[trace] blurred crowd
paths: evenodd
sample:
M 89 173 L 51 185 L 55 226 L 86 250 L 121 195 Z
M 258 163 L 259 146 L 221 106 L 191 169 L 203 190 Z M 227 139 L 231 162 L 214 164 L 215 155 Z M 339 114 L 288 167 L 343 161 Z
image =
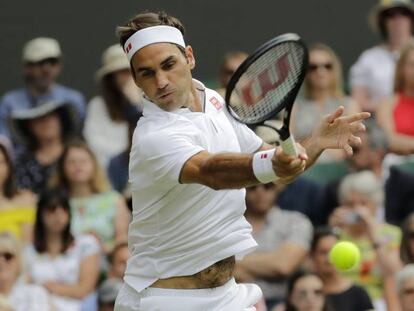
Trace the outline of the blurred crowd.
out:
M 259 247 L 236 264 L 235 275 L 237 281 L 257 283 L 263 289 L 264 299 L 256 308 L 260 311 L 313 311 L 414 310 L 414 5 L 408 0 L 381 0 L 368 14 L 369 26 L 382 39 L 378 44 L 363 51 L 347 73 L 342 72 L 341 61 L 333 48 L 323 43 L 309 44 L 309 65 L 303 86 L 292 113 L 291 129 L 298 141 L 306 140 L 319 120 L 342 105 L 346 114 L 369 110 L 373 116 L 366 124 L 367 131 L 362 134 L 362 144 L 355 148 L 352 157 L 341 151 L 326 151 L 312 168 L 289 185 L 264 184 L 248 188 L 246 195 L 246 216 Z M 2 94 L 0 101 L 0 310 L 112 311 L 129 255 L 127 240 L 128 225 L 132 216 L 128 172 L 129 151 L 135 126 L 142 114 L 141 100 L 143 95 L 134 83 L 126 56 L 119 44 L 114 44 L 103 51 L 102 64 L 94 76 L 101 91 L 87 102 L 81 92 L 57 83 L 62 73 L 62 52 L 58 41 L 52 38 L 34 38 L 24 45 L 22 53 L 23 87 Z M 361 250 L 361 261 L 348 272 L 338 272 L 329 262 L 329 251 L 338 240 L 353 241 Z M 237 68 L 248 56 L 243 51 L 233 51 L 225 55 L 219 71 L 219 93 L 224 96 L 227 83 Z M 253 128 L 266 143 L 279 145 L 278 134 L 271 128 L 282 123 L 276 118 L 267 125 Z

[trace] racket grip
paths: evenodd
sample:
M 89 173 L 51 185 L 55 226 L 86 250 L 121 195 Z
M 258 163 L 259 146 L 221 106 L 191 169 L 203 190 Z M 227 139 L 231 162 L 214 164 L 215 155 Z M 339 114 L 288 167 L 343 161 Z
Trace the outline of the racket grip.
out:
M 292 134 L 286 140 L 282 141 L 281 142 L 281 146 L 282 148 L 284 153 L 291 156 L 298 157 L 298 152 L 296 147 L 296 143 Z

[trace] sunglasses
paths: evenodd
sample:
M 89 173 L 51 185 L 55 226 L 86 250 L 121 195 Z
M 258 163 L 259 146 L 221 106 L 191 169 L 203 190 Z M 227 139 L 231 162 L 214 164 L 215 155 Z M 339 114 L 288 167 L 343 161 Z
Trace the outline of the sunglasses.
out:
M 4 258 L 6 262 L 9 262 L 16 257 L 15 256 L 13 253 L 9 252 L 0 252 L 0 258 Z
M 333 64 L 331 63 L 322 63 L 318 64 L 314 63 L 316 64 L 309 64 L 308 69 L 311 72 L 313 72 L 319 69 L 320 68 L 324 68 L 324 69 L 329 71 L 333 69 Z
M 253 186 L 247 188 L 247 190 L 252 191 L 254 191 L 258 189 L 258 187 L 264 187 L 265 190 L 269 190 L 274 189 L 275 185 L 272 183 L 268 183 L 266 184 L 261 184 Z

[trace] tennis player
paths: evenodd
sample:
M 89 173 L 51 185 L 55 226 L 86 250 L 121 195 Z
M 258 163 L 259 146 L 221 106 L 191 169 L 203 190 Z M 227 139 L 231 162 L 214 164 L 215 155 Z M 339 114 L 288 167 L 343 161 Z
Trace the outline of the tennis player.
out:
M 145 12 L 137 15 L 117 29 L 121 43 L 128 57 L 136 84 L 145 92 L 143 116 L 139 121 L 135 130 L 130 158 L 129 171 L 133 203 L 133 219 L 129 228 L 129 247 L 132 255 L 127 265 L 123 286 L 117 298 L 115 311 L 171 311 L 256 310 L 254 306 L 261 298 L 261 289 L 254 284 L 236 284 L 233 275 L 235 260 L 254 249 L 257 245 L 251 234 L 251 227 L 243 216 L 245 209 L 245 187 L 260 183 L 275 182 L 289 183 L 314 162 L 325 148 L 344 148 L 348 153 L 352 153 L 351 145 L 361 142 L 355 134 L 365 129 L 361 121 L 370 115 L 366 112 L 342 118 L 343 108 L 324 118 L 311 137 L 302 146 L 298 144 L 299 159 L 285 155 L 280 148 L 275 149 L 266 144 L 245 126 L 232 119 L 226 110 L 224 101 L 220 95 L 192 78 L 191 70 L 196 66 L 192 47 L 184 43 L 184 28 L 179 20 L 164 13 Z

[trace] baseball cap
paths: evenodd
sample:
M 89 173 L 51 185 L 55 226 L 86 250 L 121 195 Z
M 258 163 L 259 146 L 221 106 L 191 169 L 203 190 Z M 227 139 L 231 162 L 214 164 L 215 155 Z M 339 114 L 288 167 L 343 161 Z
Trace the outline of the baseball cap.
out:
M 40 37 L 31 40 L 26 43 L 23 49 L 23 53 L 22 58 L 24 62 L 30 62 L 35 63 L 50 58 L 59 58 L 62 54 L 58 41 L 52 38 Z

